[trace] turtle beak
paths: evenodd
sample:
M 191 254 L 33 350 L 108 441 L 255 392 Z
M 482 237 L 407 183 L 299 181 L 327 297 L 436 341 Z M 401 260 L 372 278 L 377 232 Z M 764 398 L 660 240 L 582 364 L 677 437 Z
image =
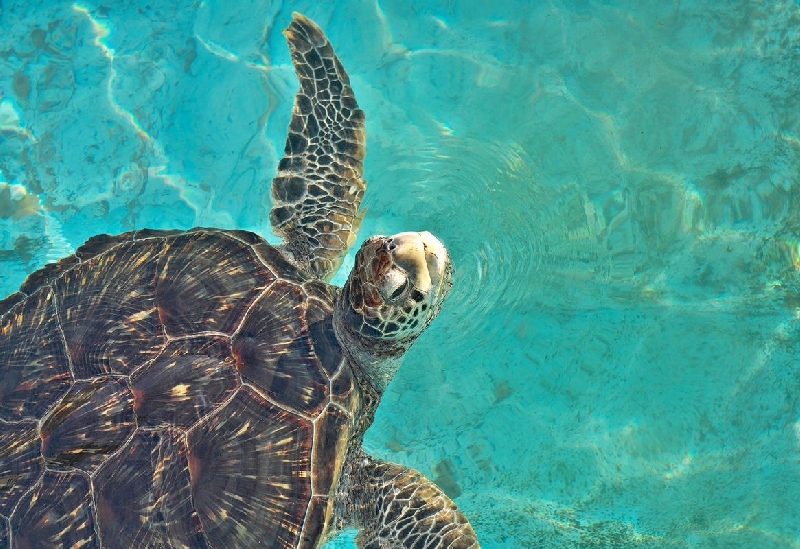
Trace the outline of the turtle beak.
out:
M 446 276 L 448 266 L 450 262 L 449 255 L 444 245 L 438 239 L 428 232 L 420 232 L 419 235 L 424 247 L 426 262 L 431 281 L 432 287 L 437 289 L 437 292 Z
M 423 292 L 438 292 L 442 283 L 446 276 L 449 259 L 447 251 L 443 244 L 429 232 L 403 232 L 388 238 L 389 248 L 393 261 L 407 272 L 412 282 L 417 289 Z

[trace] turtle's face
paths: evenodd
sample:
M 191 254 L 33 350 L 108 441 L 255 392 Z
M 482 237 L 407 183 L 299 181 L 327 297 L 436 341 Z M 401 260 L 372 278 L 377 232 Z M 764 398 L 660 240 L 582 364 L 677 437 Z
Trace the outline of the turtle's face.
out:
M 340 317 L 351 337 L 362 339 L 359 343 L 378 355 L 399 355 L 406 349 L 438 313 L 451 285 L 452 268 L 447 250 L 441 242 L 428 232 L 403 232 L 390 237 L 374 236 L 365 241 L 355 258 L 355 264 L 345 287 L 339 306 Z

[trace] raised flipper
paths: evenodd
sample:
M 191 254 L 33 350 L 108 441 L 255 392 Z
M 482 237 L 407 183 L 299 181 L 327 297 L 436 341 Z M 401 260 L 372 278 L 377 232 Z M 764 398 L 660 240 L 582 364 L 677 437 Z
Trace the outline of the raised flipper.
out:
M 304 16 L 294 13 L 292 21 L 284 33 L 288 43 L 300 87 L 295 99 L 284 155 L 272 184 L 273 207 L 269 215 L 274 232 L 284 240 L 284 247 L 297 263 L 321 279 L 328 279 L 334 274 L 355 237 L 360 221 L 359 208 L 366 186 L 362 176 L 365 151 L 364 114 L 358 107 L 346 73 L 321 29 Z
M 372 458 L 361 452 L 354 458 L 341 484 L 347 492 L 342 494 L 344 523 L 359 529 L 355 544 L 360 549 L 402 549 L 413 548 L 436 549 L 480 549 L 476 535 L 465 517 L 439 487 L 416 471 L 404 466 Z

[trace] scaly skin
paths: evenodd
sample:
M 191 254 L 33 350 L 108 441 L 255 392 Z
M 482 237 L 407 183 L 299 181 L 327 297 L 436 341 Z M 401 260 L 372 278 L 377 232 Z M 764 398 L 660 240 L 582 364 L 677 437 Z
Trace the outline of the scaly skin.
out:
M 348 458 L 345 473 L 337 499 L 337 510 L 341 515 L 344 523 L 360 529 L 356 542 L 359 549 L 401 549 L 418 547 L 429 549 L 480 549 L 476 535 L 465 517 L 447 495 L 435 484 L 417 471 L 404 466 L 372 458 L 363 452 L 360 448 L 356 448 Z

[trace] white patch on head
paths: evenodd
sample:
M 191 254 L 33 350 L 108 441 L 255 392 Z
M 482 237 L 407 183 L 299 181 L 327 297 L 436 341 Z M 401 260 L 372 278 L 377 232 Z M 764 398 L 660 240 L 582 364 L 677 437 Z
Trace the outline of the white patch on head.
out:
M 443 244 L 435 237 L 430 233 L 425 231 L 419 233 L 421 239 L 426 253 L 425 256 L 432 285 L 437 287 L 437 292 L 442 281 L 445 276 L 445 272 L 449 257 L 447 250 Z
M 427 232 L 419 233 L 406 232 L 397 234 L 391 237 L 389 249 L 396 264 L 408 273 L 414 286 L 421 292 L 429 292 L 442 276 L 438 271 L 441 260 L 437 257 L 430 257 L 445 248 L 433 235 Z

